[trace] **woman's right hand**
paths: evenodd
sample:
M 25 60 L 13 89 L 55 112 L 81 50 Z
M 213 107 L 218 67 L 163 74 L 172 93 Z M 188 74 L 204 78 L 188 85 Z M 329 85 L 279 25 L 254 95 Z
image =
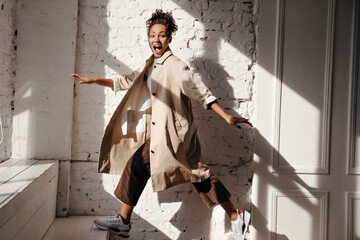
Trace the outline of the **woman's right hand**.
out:
M 95 83 L 95 78 L 90 78 L 82 76 L 79 74 L 70 74 L 70 77 L 74 77 L 80 79 L 80 82 L 78 83 L 83 84 L 90 84 Z

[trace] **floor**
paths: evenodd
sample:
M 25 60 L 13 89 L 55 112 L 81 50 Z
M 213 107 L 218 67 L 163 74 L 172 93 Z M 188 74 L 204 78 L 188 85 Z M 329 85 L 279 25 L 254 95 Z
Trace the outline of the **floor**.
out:
M 107 235 L 107 231 L 102 231 L 97 229 L 93 222 L 95 218 L 99 218 L 99 216 L 71 216 L 66 218 L 56 218 L 49 229 L 46 234 L 43 238 L 43 240 L 79 240 L 83 239 L 90 240 L 95 240 L 106 239 Z
M 66 218 L 56 218 L 45 235 L 42 240 L 104 240 L 121 240 L 128 239 L 126 240 L 135 239 L 143 239 L 133 234 L 133 238 L 123 238 L 110 234 L 107 237 L 107 231 L 102 231 L 96 228 L 93 222 L 97 218 L 101 218 L 101 216 L 70 216 Z M 232 234 L 230 233 L 225 234 L 223 239 L 229 240 L 233 240 Z

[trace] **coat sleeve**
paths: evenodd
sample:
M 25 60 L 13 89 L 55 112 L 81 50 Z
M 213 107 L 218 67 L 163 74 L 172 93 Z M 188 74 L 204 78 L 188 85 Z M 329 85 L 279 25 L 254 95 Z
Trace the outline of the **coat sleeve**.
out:
M 130 74 L 122 76 L 114 80 L 113 78 L 114 86 L 113 91 L 116 92 L 124 90 L 128 90 L 132 85 L 135 80 L 140 74 L 145 65 L 144 63 L 143 65 L 136 70 Z
M 177 75 L 179 79 L 178 80 L 180 84 L 180 87 L 184 95 L 202 104 L 205 109 L 209 109 L 211 103 L 217 102 L 217 99 L 201 80 L 200 78 L 196 76 L 194 72 L 190 70 L 190 69 L 185 63 L 181 62 L 180 66 L 178 67 L 181 68 L 176 70 L 180 72 Z

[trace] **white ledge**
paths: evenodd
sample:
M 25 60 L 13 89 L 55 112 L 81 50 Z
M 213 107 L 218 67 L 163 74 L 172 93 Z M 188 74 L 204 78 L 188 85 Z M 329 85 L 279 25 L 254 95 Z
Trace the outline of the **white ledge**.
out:
M 32 160 L 10 159 L 0 164 L 0 236 L 4 239 L 28 239 L 31 235 L 31 239 L 41 239 L 55 218 L 57 186 L 58 182 L 58 169 L 59 164 L 57 160 Z

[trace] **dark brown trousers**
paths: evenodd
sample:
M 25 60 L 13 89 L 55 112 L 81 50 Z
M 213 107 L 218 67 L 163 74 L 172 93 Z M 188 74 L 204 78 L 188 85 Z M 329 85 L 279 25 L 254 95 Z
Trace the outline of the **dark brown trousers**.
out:
M 150 159 L 149 155 L 150 139 L 149 139 L 138 149 L 128 161 L 124 169 L 123 173 L 117 186 L 114 193 L 116 197 L 125 203 L 131 206 L 135 206 L 136 205 L 145 186 L 147 182 L 150 177 Z M 199 193 L 201 198 L 204 202 L 209 209 L 216 204 L 229 200 L 229 198 L 231 195 L 228 191 L 216 176 L 212 175 L 204 181 L 197 183 L 192 183 Z

